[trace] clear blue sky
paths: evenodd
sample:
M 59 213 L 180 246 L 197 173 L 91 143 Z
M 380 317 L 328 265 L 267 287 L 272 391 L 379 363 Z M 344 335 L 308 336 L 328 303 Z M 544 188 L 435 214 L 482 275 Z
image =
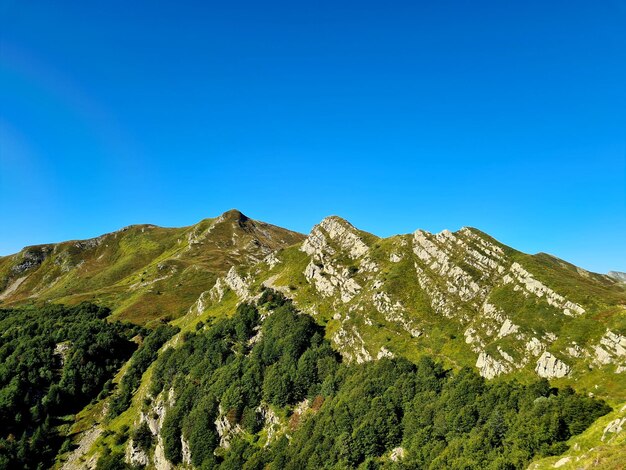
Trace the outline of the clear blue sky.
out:
M 235 207 L 252 217 L 304 232 L 328 214 L 342 215 L 358 227 L 380 235 L 409 232 L 419 227 L 432 231 L 474 226 L 521 250 L 549 252 L 593 271 L 626 270 L 626 4 L 623 0 L 591 1 L 270 2 L 0 1 L 0 255 L 18 251 L 24 245 L 90 237 L 134 223 L 153 223 L 166 226 L 188 225 Z

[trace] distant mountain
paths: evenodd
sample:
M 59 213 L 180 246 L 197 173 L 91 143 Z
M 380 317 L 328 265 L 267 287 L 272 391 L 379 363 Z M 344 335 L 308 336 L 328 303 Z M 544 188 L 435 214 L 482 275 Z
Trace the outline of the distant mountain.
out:
M 29 247 L 14 255 L 0 258 L 0 307 L 51 302 L 74 304 L 87 300 L 112 308 L 113 317 L 151 327 L 167 321 L 182 329 L 168 344 L 180 345 L 188 335 L 219 319 L 229 317 L 240 303 L 257 303 L 265 290 L 279 291 L 300 311 L 310 315 L 345 363 L 367 363 L 385 358 L 405 358 L 417 364 L 424 355 L 433 357 L 455 372 L 466 366 L 489 380 L 515 379 L 525 384 L 543 378 L 560 387 L 571 385 L 578 392 L 604 398 L 617 407 L 611 421 L 591 428 L 571 461 L 590 451 L 591 442 L 605 439 L 609 425 L 626 417 L 626 295 L 623 273 L 596 274 L 544 253 L 531 255 L 512 249 L 473 227 L 433 234 L 423 230 L 384 239 L 358 229 L 338 216 L 327 217 L 305 235 L 251 219 L 234 210 L 189 227 L 172 229 L 140 224 L 92 239 Z M 142 379 L 133 407 L 111 425 L 149 420 L 140 400 L 151 401 L 148 374 Z M 159 415 L 157 429 L 162 425 L 166 396 L 161 394 L 153 414 Z M 238 418 L 221 422 L 220 427 L 234 426 Z M 611 442 L 623 450 L 623 439 Z M 158 468 L 168 468 L 162 455 Z M 278 422 L 286 417 L 272 416 Z

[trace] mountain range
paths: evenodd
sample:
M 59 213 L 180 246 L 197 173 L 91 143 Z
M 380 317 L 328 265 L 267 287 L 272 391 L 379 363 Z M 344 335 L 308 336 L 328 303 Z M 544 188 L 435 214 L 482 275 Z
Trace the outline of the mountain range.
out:
M 151 328 L 168 322 L 181 330 L 168 344 L 202 324 L 226 317 L 242 302 L 256 303 L 267 289 L 278 292 L 315 320 L 344 362 L 358 364 L 390 358 L 404 358 L 416 364 L 426 354 L 453 371 L 469 367 L 488 380 L 517 380 L 524 384 L 542 377 L 559 387 L 571 386 L 578 392 L 607 400 L 615 410 L 585 432 L 569 454 L 534 463 L 536 469 L 556 465 L 565 468 L 590 459 L 593 452 L 620 452 L 626 449 L 620 426 L 626 423 L 626 292 L 623 273 L 596 274 L 544 253 L 530 255 L 506 246 L 480 230 L 469 227 L 435 234 L 419 229 L 412 233 L 383 238 L 360 230 L 338 216 L 326 217 L 306 235 L 251 219 L 235 209 L 185 228 L 164 228 L 151 225 L 135 225 L 92 239 L 26 247 L 16 254 L 0 258 L 0 306 L 4 308 L 52 303 L 76 305 L 86 301 L 110 308 L 112 318 Z M 97 413 L 91 409 L 77 425 L 82 431 Z M 80 451 L 87 456 L 90 447 L 81 441 Z M 609 446 L 606 432 L 614 433 Z M 162 458 L 158 468 L 168 468 Z

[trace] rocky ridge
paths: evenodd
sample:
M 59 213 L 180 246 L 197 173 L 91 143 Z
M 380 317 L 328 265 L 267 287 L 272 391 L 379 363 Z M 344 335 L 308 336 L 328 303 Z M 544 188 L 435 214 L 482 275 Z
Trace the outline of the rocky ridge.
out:
M 431 332 L 433 325 L 445 321 L 452 336 L 460 336 L 468 357 L 474 356 L 473 364 L 486 379 L 524 370 L 546 378 L 566 378 L 583 365 L 598 368 L 610 366 L 617 375 L 625 369 L 624 336 L 608 327 L 599 335 L 580 341 L 567 331 L 572 318 L 588 317 L 588 308 L 568 290 L 554 288 L 534 272 L 537 268 L 534 258 L 506 247 L 475 229 L 464 228 L 455 233 L 445 230 L 435 235 L 420 229 L 411 234 L 382 239 L 361 231 L 339 217 L 331 216 L 316 225 L 303 242 L 295 247 L 302 258 L 303 271 L 293 272 L 293 266 L 284 262 L 281 251 L 269 255 L 245 276 L 233 272 L 217 281 L 211 292 L 214 300 L 221 298 L 224 286 L 235 292 L 240 299 L 248 299 L 255 285 L 269 285 L 287 294 L 306 312 L 327 318 L 333 342 L 348 361 L 363 362 L 381 357 L 380 350 L 396 355 L 394 336 L 406 348 L 435 352 L 440 351 Z M 382 326 L 395 333 L 385 341 L 375 340 L 371 333 Z M 599 277 L 601 288 L 618 290 L 616 283 L 606 276 Z M 289 287 L 280 281 L 287 271 L 291 280 L 298 279 L 302 288 Z M 577 269 L 575 277 L 589 283 L 596 280 L 587 271 Z M 542 318 L 534 312 L 544 312 Z

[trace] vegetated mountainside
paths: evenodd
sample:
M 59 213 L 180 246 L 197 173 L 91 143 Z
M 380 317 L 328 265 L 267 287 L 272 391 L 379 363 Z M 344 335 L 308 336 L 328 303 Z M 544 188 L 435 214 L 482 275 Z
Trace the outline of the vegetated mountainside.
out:
M 166 468 L 177 465 L 199 468 L 261 469 L 374 468 L 394 466 L 400 468 L 524 468 L 535 455 L 555 455 L 568 448 L 564 441 L 577 434 L 611 409 L 604 403 L 572 391 L 552 389 L 545 378 L 524 386 L 515 381 L 488 383 L 469 367 L 452 373 L 426 356 L 414 364 L 405 359 L 387 358 L 362 364 L 345 364 L 323 336 L 325 331 L 308 315 L 299 312 L 277 292 L 265 290 L 257 305 L 240 304 L 232 318 L 219 319 L 208 325 L 199 322 L 194 332 L 185 333 L 178 347 L 166 349 L 155 363 L 148 392 L 132 429 L 120 428 L 99 442 L 104 451 L 97 464 L 101 468 L 123 467 L 125 459 L 130 464 Z
M 265 223 L 252 220 L 233 209 L 214 219 L 206 219 L 193 226 L 181 228 L 164 228 L 151 225 L 135 225 L 93 239 L 27 247 L 17 254 L 0 258 L 0 301 L 5 305 L 51 300 L 72 305 L 86 300 L 113 308 L 116 317 L 143 324 L 166 317 L 171 319 L 183 315 L 207 285 L 214 283 L 217 277 L 225 275 L 232 266 L 244 267 L 259 261 L 276 249 L 292 245 L 302 240 L 303 235 Z
M 347 361 L 363 362 L 382 357 L 403 356 L 415 361 L 424 354 L 434 355 L 451 367 L 472 366 L 488 379 L 514 374 L 518 377 L 543 377 L 603 396 L 626 399 L 626 292 L 623 285 L 607 276 L 588 272 L 547 254 L 527 255 L 502 244 L 476 229 L 464 228 L 454 233 L 446 231 L 434 235 L 424 231 L 382 239 L 361 231 L 339 217 L 329 217 L 316 226 L 303 243 L 284 249 L 240 274 L 246 285 L 235 292 L 240 299 L 250 298 L 263 284 L 281 291 L 325 327 L 327 336 Z M 224 283 L 219 279 L 209 292 L 218 301 Z
M 108 398 L 93 403 L 80 413 L 72 430 L 80 448 L 64 456 L 66 468 L 92 468 L 101 456 L 101 467 L 119 464 L 119 458 L 159 468 L 220 464 L 237 468 L 235 456 L 218 444 L 216 454 L 193 452 L 191 429 L 205 428 L 205 438 L 239 432 L 252 447 L 233 445 L 238 457 L 247 460 L 258 453 L 257 444 L 277 439 L 269 448 L 289 447 L 257 455 L 266 464 L 282 457 L 309 463 L 308 451 L 294 449 L 299 426 L 313 426 L 311 410 L 302 413 L 298 406 L 319 407 L 318 394 L 329 404 L 348 389 L 307 390 L 305 395 L 294 385 L 300 365 L 263 362 L 253 381 L 255 390 L 218 388 L 241 379 L 245 369 L 222 369 L 222 361 L 240 361 L 252 351 L 270 311 L 261 305 L 261 319 L 254 321 L 255 335 L 247 338 L 249 323 L 228 334 L 220 320 L 231 316 L 239 303 L 259 303 L 263 289 L 272 288 L 289 299 L 293 308 L 313 318 L 318 333 L 341 356 L 341 366 L 378 375 L 377 360 L 391 369 L 399 367 L 392 359 L 407 359 L 415 365 L 431 356 L 450 378 L 465 367 L 488 380 L 486 387 L 522 388 L 547 378 L 551 385 L 606 399 L 615 410 L 576 438 L 564 467 L 588 461 L 622 465 L 618 456 L 625 448 L 620 426 L 626 394 L 626 286 L 611 277 L 586 271 L 547 254 L 527 255 L 504 245 L 474 228 L 432 234 L 421 230 L 384 239 L 362 231 L 337 216 L 324 219 L 307 237 L 254 221 L 233 211 L 186 229 L 131 228 L 128 240 L 122 231 L 105 236 L 118 241 L 88 249 L 92 263 L 106 252 L 110 262 L 93 265 L 78 261 L 62 272 L 64 254 L 81 241 L 55 245 L 45 257 L 27 254 L 31 248 L 0 260 L 1 297 L 11 305 L 39 300 L 70 302 L 92 299 L 113 307 L 116 316 L 150 326 L 169 321 L 182 331 L 155 330 L 155 341 L 142 348 L 116 377 L 118 386 Z M 485 468 L 451 436 L 438 435 L 446 444 L 432 452 L 441 460 L 421 461 L 404 430 L 405 407 L 397 416 L 400 436 L 374 445 L 368 452 L 337 458 L 335 466 L 411 465 L 453 468 L 469 457 L 472 468 Z M 565 432 L 562 414 L 548 433 L 561 428 L 561 437 L 517 455 L 513 469 L 535 456 L 546 456 L 566 450 L 563 440 L 584 430 L 582 425 Z M 281 383 L 288 378 L 300 395 L 269 409 L 262 404 L 274 403 L 264 394 L 265 374 L 272 370 L 272 383 Z M 184 409 L 186 381 L 212 396 L 195 411 L 193 424 L 186 417 L 196 405 Z M 222 334 L 211 342 L 232 348 L 216 350 L 202 339 L 220 324 Z M 489 459 L 490 465 L 512 449 L 511 436 Z M 180 450 L 170 449 L 164 430 L 180 437 Z M 480 428 L 485 414 L 474 409 L 469 415 L 478 417 L 474 427 Z M 161 390 L 153 379 L 155 373 L 168 377 Z M 192 370 L 191 362 L 203 358 L 210 362 Z M 355 428 L 343 430 L 354 440 L 359 432 Z M 558 392 L 549 392 L 544 398 L 563 396 Z M 556 463 L 548 457 L 539 466 Z M 509 430 L 515 418 L 505 418 Z M 431 445 L 431 433 L 421 445 Z M 362 416 L 353 412 L 355 424 Z
M 141 327 L 106 320 L 110 313 L 108 309 L 89 304 L 82 304 L 71 308 L 51 304 L 42 308 L 0 309 L 0 422 L 0 468 L 36 468 L 40 465 L 50 466 L 64 439 L 63 432 L 69 425 L 64 416 L 77 412 L 98 395 L 107 396 L 114 375 L 138 346 L 130 339 L 145 333 Z M 65 452 L 69 449 L 71 442 L 64 443 Z

